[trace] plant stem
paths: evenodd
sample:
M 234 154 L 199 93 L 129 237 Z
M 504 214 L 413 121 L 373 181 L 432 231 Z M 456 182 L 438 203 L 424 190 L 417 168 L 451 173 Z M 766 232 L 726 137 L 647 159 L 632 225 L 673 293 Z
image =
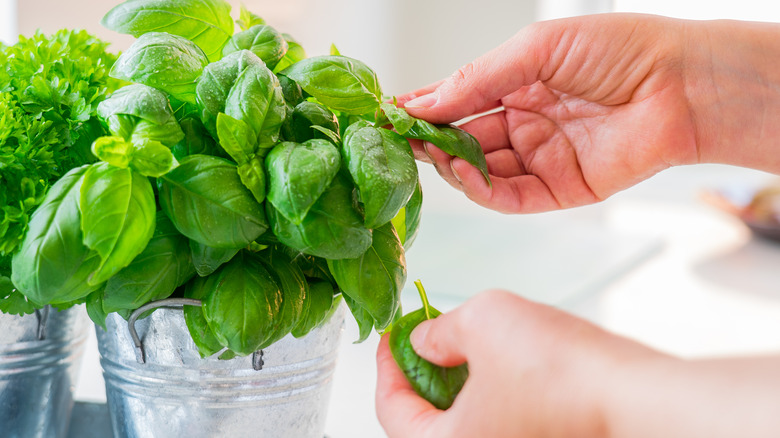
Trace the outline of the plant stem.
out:
M 422 302 L 425 315 L 427 320 L 431 319 L 430 310 L 430 305 L 425 291 L 420 280 L 418 278 L 414 283 L 417 288 Z

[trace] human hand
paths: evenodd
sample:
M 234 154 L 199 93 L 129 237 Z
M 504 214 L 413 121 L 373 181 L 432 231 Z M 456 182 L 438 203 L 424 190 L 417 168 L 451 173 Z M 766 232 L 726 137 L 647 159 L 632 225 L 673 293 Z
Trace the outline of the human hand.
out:
M 626 14 L 606 14 L 537 23 L 526 28 L 505 43 L 457 71 L 452 77 L 398 98 L 411 115 L 436 123 L 450 123 L 491 110 L 501 109 L 460 126 L 476 137 L 485 151 L 493 187 L 487 185 L 479 172 L 462 159 L 453 159 L 433 145 L 412 141 L 417 158 L 433 162 L 442 177 L 480 205 L 506 213 L 530 213 L 596 203 L 673 165 L 703 162 L 722 162 L 780 172 L 780 158 L 774 139 L 780 136 L 780 89 L 770 86 L 780 81 L 780 45 L 767 42 L 780 40 L 779 26 L 728 22 L 691 22 L 661 17 Z
M 377 415 L 389 437 L 451 438 L 456 437 L 591 437 L 604 436 L 607 389 L 620 386 L 618 368 L 622 362 L 661 356 L 635 343 L 609 334 L 586 322 L 549 307 L 530 302 L 508 292 L 493 291 L 479 295 L 453 311 L 421 324 L 413 333 L 412 340 L 416 351 L 426 359 L 442 366 L 452 366 L 468 362 L 469 378 L 451 408 L 446 411 L 439 411 L 415 393 L 396 364 L 389 349 L 387 334 L 382 338 L 378 352 Z

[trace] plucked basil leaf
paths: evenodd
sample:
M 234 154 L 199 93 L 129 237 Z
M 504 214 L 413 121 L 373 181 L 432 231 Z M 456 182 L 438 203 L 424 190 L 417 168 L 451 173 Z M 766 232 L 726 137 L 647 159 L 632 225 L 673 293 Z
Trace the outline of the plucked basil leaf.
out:
M 149 302 L 168 298 L 179 287 L 195 274 L 188 239 L 179 233 L 165 214 L 158 214 L 153 237 L 141 253 L 127 266 L 107 281 L 103 294 L 103 307 L 106 312 L 113 312 L 123 309 L 134 310 Z
M 389 130 L 370 126 L 366 121 L 350 125 L 345 134 L 342 152 L 346 164 L 358 190 L 360 200 L 364 206 L 365 224 L 367 228 L 374 228 L 389 222 L 408 201 L 417 186 L 418 174 L 415 159 L 407 140 L 399 134 Z
M 357 304 L 369 312 L 374 319 L 374 325 L 379 330 L 383 330 L 391 323 L 400 305 L 400 294 L 406 280 L 406 266 L 404 250 L 392 225 L 388 224 L 374 230 L 371 247 L 360 257 L 340 260 L 328 260 L 328 266 L 343 294 L 349 297 Z
M 114 78 L 128 81 L 138 84 L 143 84 L 167 92 L 179 100 L 192 103 L 196 103 L 196 82 L 209 62 L 202 50 L 186 38 L 162 32 L 150 32 L 142 35 L 120 56 L 112 68 L 110 74 Z
M 223 57 L 240 50 L 248 50 L 257 55 L 271 70 L 283 58 L 287 51 L 288 45 L 282 34 L 272 27 L 265 24 L 256 24 L 250 28 L 234 34 L 223 48 Z
M 241 182 L 235 164 L 220 158 L 203 155 L 192 155 L 182 159 L 179 166 L 159 179 L 159 201 L 163 210 L 182 234 L 205 245 L 217 248 L 240 248 L 247 245 L 261 235 L 268 227 L 263 209 Z
M 490 180 L 484 153 L 480 145 L 476 139 L 465 131 L 457 127 L 448 125 L 434 125 L 422 120 L 417 119 L 413 127 L 403 135 L 407 137 L 427 141 L 432 143 L 446 153 L 463 159 L 480 170 L 489 184 Z
M 325 105 L 333 109 L 356 115 L 360 115 L 374 112 L 378 108 L 382 98 L 381 88 L 375 73 L 361 61 L 342 56 L 329 55 L 304 59 L 279 72 L 297 82 L 305 91 Z
M 52 186 L 42 203 L 33 214 L 29 223 L 29 228 L 18 250 L 12 257 L 12 282 L 30 301 L 39 306 L 49 303 L 64 303 L 85 297 L 98 287 L 87 283 L 88 276 L 99 266 L 101 260 L 97 253 L 84 245 L 81 227 L 81 214 L 79 208 L 80 192 L 84 175 L 90 166 L 82 166 L 67 173 Z
M 106 281 L 130 263 L 145 248 L 152 236 L 155 228 L 155 199 L 151 184 L 147 178 L 129 169 L 121 169 L 105 163 L 98 163 L 89 167 L 85 173 L 80 191 L 81 195 L 79 203 L 84 245 L 93 250 L 100 256 L 101 262 L 93 274 L 88 279 L 89 284 L 98 285 Z
M 329 142 L 322 140 L 310 140 L 301 144 L 290 142 L 279 143 L 271 151 L 265 159 L 265 166 L 268 176 L 268 199 L 278 212 L 294 224 L 300 224 L 304 219 L 311 208 L 335 178 L 340 166 L 341 160 L 338 149 Z
M 347 178 L 339 174 L 311 208 L 300 224 L 295 224 L 276 210 L 270 202 L 265 203 L 269 219 L 274 234 L 280 242 L 300 252 L 328 259 L 354 258 L 364 253 L 371 246 L 371 231 L 363 226 L 362 218 L 352 205 L 352 187 Z
M 139 37 L 150 31 L 163 32 L 187 38 L 199 46 L 212 62 L 220 58 L 222 47 L 233 33 L 234 24 L 230 15 L 231 5 L 222 0 L 177 1 L 162 0 L 128 0 L 110 10 L 101 21 L 102 26 L 114 31 Z

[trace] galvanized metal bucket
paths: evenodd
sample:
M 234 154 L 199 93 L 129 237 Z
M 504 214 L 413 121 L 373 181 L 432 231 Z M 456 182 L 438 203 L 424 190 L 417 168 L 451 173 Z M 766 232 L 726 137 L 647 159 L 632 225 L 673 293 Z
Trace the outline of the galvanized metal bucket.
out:
M 221 361 L 214 356 L 202 360 L 190 336 L 180 308 L 159 308 L 147 317 L 134 323 L 138 340 L 142 343 L 141 364 L 126 321 L 116 314 L 108 315 L 107 330 L 96 329 L 106 387 L 107 400 L 115 436 L 139 438 L 180 437 L 227 437 L 322 438 L 330 395 L 332 379 L 346 311 L 343 303 L 329 321 L 305 337 L 296 339 L 289 335 L 263 351 L 262 357 L 257 355 Z
M 0 436 L 14 438 L 63 438 L 67 436 L 73 402 L 73 392 L 84 345 L 90 325 L 82 305 L 61 311 L 45 308 L 32 315 L 19 316 L 0 313 Z

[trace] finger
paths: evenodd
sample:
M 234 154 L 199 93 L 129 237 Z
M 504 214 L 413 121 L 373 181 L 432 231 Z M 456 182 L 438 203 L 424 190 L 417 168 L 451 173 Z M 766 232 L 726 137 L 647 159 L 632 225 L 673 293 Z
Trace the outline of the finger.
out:
M 423 145 L 424 150 L 430 161 L 432 163 L 439 174 L 447 183 L 458 190 L 461 190 L 460 183 L 456 176 L 452 173 L 451 166 L 452 157 L 431 143 L 424 142 Z
M 489 173 L 491 176 L 501 178 L 509 178 L 527 174 L 526 170 L 518 153 L 512 149 L 502 149 L 490 153 L 485 156 Z
M 422 430 L 432 427 L 434 420 L 442 413 L 428 402 L 417 395 L 397 365 L 389 348 L 389 333 L 381 338 L 377 352 L 377 378 L 376 405 L 377 417 L 389 437 L 401 437 L 420 436 Z
M 436 123 L 450 123 L 479 112 L 509 94 L 524 86 L 532 84 L 540 80 L 540 72 L 550 56 L 553 44 L 549 44 L 544 36 L 534 35 L 532 31 L 525 30 L 520 32 L 499 46 L 456 71 L 453 75 L 443 81 L 431 92 L 404 103 L 409 114 Z
M 560 209 L 561 205 L 550 189 L 541 179 L 534 175 L 520 175 L 507 178 L 491 175 L 491 185 L 487 184 L 483 175 L 478 169 L 461 159 L 455 157 L 451 164 L 451 172 L 458 181 L 458 186 L 469 199 L 480 205 L 489 209 L 508 214 L 529 213 L 536 213 Z
M 466 324 L 463 318 L 463 308 L 457 308 L 451 312 L 443 314 L 434 319 L 423 321 L 412 331 L 410 339 L 415 352 L 425 359 L 435 364 L 446 367 L 456 366 L 467 362 L 470 335 L 464 333 Z

